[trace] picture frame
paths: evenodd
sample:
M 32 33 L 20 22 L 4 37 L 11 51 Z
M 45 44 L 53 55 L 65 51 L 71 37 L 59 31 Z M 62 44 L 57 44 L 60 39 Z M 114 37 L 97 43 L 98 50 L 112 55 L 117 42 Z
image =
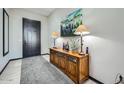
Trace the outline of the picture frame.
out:
M 3 7 L 3 56 L 6 56 L 9 52 L 9 16 L 5 9 Z

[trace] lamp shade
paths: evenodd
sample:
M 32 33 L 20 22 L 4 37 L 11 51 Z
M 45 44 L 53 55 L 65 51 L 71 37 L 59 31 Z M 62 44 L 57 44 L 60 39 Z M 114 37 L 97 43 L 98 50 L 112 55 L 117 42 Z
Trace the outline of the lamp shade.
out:
M 86 26 L 85 25 L 81 25 L 76 29 L 75 34 L 80 35 L 81 34 L 86 35 L 84 34 L 89 34 L 89 32 Z
M 57 38 L 59 36 L 59 32 L 52 32 L 52 36 L 53 38 Z

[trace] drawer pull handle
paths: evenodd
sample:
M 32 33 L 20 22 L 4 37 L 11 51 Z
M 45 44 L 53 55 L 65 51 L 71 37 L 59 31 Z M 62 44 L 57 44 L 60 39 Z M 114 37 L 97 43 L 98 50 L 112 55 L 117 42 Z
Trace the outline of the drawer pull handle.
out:
M 61 53 L 57 53 L 56 52 L 57 56 L 62 57 L 65 55 Z

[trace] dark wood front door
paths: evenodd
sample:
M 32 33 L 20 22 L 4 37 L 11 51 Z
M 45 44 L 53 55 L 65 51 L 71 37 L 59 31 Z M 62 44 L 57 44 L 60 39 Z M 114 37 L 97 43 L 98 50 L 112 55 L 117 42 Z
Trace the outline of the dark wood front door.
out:
M 41 25 L 40 21 L 31 20 L 29 19 L 23 18 L 23 56 L 24 58 L 27 57 L 35 56 L 40 55 L 41 51 L 41 43 L 40 40 L 41 42 L 40 38 L 41 34 L 40 36 Z

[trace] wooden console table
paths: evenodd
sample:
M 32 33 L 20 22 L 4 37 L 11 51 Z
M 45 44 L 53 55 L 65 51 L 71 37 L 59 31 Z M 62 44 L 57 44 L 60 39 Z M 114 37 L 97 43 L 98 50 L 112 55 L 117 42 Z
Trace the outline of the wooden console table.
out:
M 57 47 L 57 49 L 53 48 L 50 48 L 50 62 L 60 69 L 62 71 L 76 83 L 78 83 L 76 84 L 82 83 L 86 80 L 88 79 L 89 75 L 89 58 L 88 54 L 82 55 L 82 56 L 77 53 L 72 53 L 74 52 L 70 51 L 67 52 L 62 49 L 58 49 Z

